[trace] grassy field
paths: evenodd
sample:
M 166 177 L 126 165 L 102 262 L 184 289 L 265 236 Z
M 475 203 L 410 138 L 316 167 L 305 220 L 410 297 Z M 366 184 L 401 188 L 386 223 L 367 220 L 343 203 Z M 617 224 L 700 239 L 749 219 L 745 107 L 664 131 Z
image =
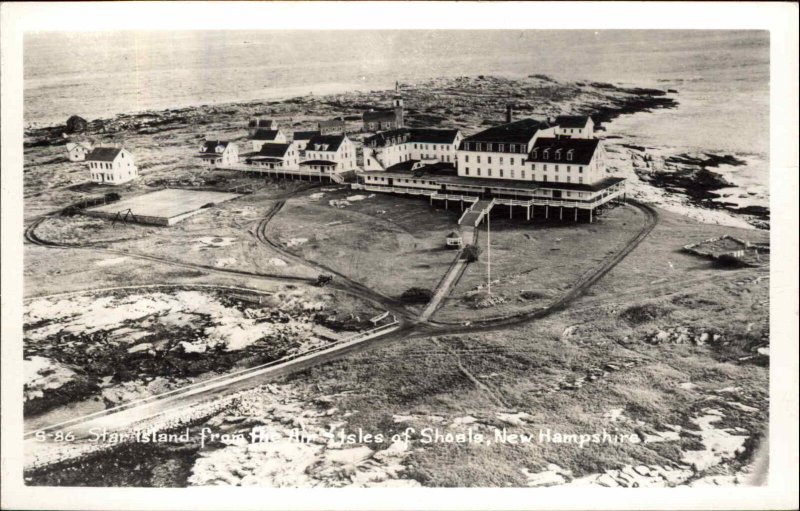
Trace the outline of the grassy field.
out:
M 361 194 L 345 190 L 325 192 L 321 198 L 312 201 L 308 196 L 290 200 L 270 224 L 271 236 L 293 252 L 303 257 L 325 265 L 359 282 L 387 295 L 397 296 L 410 287 L 422 287 L 433 289 L 444 275 L 456 254 L 445 247 L 445 237 L 457 224 L 458 210 L 431 207 L 425 199 L 414 199 L 378 194 Z M 331 207 L 329 200 L 344 201 L 348 197 L 365 197 L 361 200 L 348 201 L 346 208 Z

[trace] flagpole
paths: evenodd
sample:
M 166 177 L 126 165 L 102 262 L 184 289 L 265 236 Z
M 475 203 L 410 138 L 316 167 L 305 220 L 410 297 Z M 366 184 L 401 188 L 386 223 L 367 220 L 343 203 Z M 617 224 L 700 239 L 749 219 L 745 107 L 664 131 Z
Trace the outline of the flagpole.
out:
M 491 295 L 491 256 L 490 233 L 490 215 L 491 207 L 487 213 L 487 285 L 488 295 Z

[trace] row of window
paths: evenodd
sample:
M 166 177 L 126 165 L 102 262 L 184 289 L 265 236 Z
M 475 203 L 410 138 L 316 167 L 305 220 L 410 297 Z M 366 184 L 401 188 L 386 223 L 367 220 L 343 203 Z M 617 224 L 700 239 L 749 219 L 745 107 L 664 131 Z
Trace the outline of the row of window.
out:
M 527 144 L 509 144 L 507 145 L 502 143 L 464 142 L 464 150 L 469 151 L 505 152 L 516 153 L 527 153 Z
M 566 161 L 572 161 L 574 156 L 574 149 L 570 149 L 566 151 Z M 542 159 L 549 159 L 551 152 L 550 148 L 542 149 Z M 561 160 L 563 149 L 559 148 L 554 151 L 555 160 Z M 535 147 L 531 153 L 531 158 L 537 159 L 539 150 L 539 149 Z
M 98 162 L 89 162 L 90 168 L 99 169 L 112 169 L 112 164 L 110 163 Z
M 525 170 L 521 170 L 519 179 L 524 180 L 526 179 L 526 174 Z M 508 178 L 515 179 L 515 173 L 514 169 L 510 169 L 510 174 Z M 498 177 L 503 178 L 505 177 L 504 169 L 499 169 L 499 173 Z M 480 177 L 482 176 L 482 172 L 481 168 L 476 168 L 476 176 Z M 486 177 L 493 177 L 492 169 L 487 169 Z M 464 171 L 464 175 L 468 176 L 470 175 L 470 171 L 469 167 L 465 167 Z M 572 181 L 571 176 L 566 176 L 566 183 L 571 183 Z M 582 184 L 584 182 L 584 178 L 582 176 L 578 178 L 578 183 Z M 548 182 L 548 177 L 545 173 L 541 181 Z M 556 174 L 554 182 L 562 182 Z M 533 173 L 532 178 L 533 180 Z
M 578 173 L 583 173 L 584 167 L 582 166 L 578 166 L 574 167 L 578 170 Z M 555 172 L 559 172 L 560 168 L 560 165 L 556 164 L 553 165 Z M 542 164 L 541 166 L 543 171 L 548 171 L 548 164 Z M 566 171 L 571 172 L 573 166 L 569 165 L 566 165 Z M 536 164 L 532 164 L 531 167 L 532 170 L 539 170 Z

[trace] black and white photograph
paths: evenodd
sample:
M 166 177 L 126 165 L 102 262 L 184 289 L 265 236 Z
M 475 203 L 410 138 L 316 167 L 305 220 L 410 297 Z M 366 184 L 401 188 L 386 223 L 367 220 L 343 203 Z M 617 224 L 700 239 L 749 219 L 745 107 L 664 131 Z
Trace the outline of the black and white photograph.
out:
M 97 11 L 97 20 L 51 28 L 6 31 L 12 9 L 4 3 L 4 81 L 13 73 L 20 95 L 3 83 L 3 165 L 3 438 L 20 450 L 13 462 L 4 451 L 3 471 L 29 495 L 93 495 L 84 491 L 141 489 L 234 490 L 380 488 L 407 494 L 430 488 L 526 489 L 514 506 L 537 507 L 537 490 L 589 496 L 596 490 L 654 489 L 725 494 L 778 491 L 774 510 L 797 505 L 797 486 L 785 487 L 797 461 L 797 5 L 770 4 L 788 18 L 792 42 L 756 25 L 635 28 L 547 26 L 449 26 L 369 28 L 370 15 L 404 12 L 406 5 L 335 2 L 239 6 L 213 3 L 163 6 L 176 14 L 207 9 L 221 27 L 199 21 L 168 28 L 113 21 L 116 5 L 64 4 Z M 580 5 L 442 3 L 436 12 L 509 15 L 517 6 L 525 16 L 578 9 Z M 266 22 L 227 26 L 241 8 L 257 10 Z M 304 26 L 303 15 L 319 23 L 317 8 L 340 14 L 345 22 Z M 166 506 L 146 498 L 103 508 Z M 269 19 L 272 13 L 299 17 L 295 26 Z M 147 18 L 150 4 L 120 6 Z M 228 500 L 231 509 L 274 503 Z M 61 500 L 49 509 L 99 505 Z M 10 46 L 17 50 L 18 71 L 8 72 Z M 680 505 L 701 508 L 715 501 L 687 500 Z M 589 500 L 582 508 L 615 504 Z M 417 3 L 414 18 L 429 9 Z

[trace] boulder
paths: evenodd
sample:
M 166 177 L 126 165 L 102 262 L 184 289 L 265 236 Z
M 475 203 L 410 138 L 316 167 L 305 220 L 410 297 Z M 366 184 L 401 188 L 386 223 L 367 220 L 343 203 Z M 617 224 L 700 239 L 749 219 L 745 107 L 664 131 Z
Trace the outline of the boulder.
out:
M 88 126 L 88 122 L 84 119 L 76 115 L 72 115 L 74 116 L 69 117 L 66 123 L 66 133 L 81 133 L 85 132 Z

